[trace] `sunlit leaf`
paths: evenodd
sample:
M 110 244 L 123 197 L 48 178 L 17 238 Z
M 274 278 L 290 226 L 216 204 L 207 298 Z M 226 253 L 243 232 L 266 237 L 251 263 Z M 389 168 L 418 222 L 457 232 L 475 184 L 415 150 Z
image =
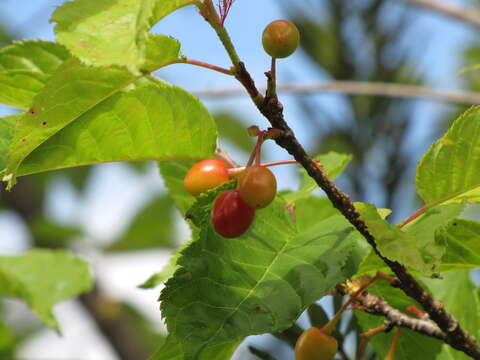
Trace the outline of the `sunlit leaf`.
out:
M 46 111 L 40 107 L 37 114 L 26 114 L 21 121 L 21 126 L 17 126 L 14 139 L 10 147 L 6 174 L 13 172 L 22 160 L 17 175 L 22 175 L 63 168 L 113 161 L 130 161 L 204 157 L 213 152 L 216 141 L 215 124 L 205 107 L 195 98 L 182 89 L 160 82 L 151 83 L 127 92 L 121 91 L 111 82 L 97 86 L 103 97 L 95 93 L 95 85 L 99 80 L 93 80 L 89 87 L 90 95 L 85 96 L 85 105 L 78 99 L 75 106 L 57 105 L 51 100 L 52 111 Z M 85 80 L 81 75 L 78 85 L 71 81 L 70 99 Z M 121 72 L 122 85 L 132 80 L 125 72 Z M 94 68 L 89 68 L 87 74 L 98 72 Z M 105 81 L 111 80 L 112 76 L 104 76 Z M 77 71 L 84 68 L 78 63 Z M 74 122 L 67 126 L 67 119 Z M 109 71 L 102 69 L 102 75 Z
M 27 109 L 35 96 L 45 84 L 47 80 L 57 69 L 62 63 L 70 57 L 69 53 L 62 45 L 48 41 L 28 40 L 29 41 L 14 42 L 13 44 L 0 49 L 0 104 L 5 104 L 23 109 Z
M 416 184 L 418 193 L 427 205 L 440 203 L 465 201 L 470 202 L 480 202 L 480 107 L 473 107 L 455 120 L 445 135 L 433 144 L 420 162 L 417 168 Z
M 16 114 L 6 117 L 0 118 L 0 169 L 4 169 L 6 165 L 7 161 L 7 155 L 8 149 L 12 140 L 15 126 L 17 121 L 22 118 L 23 114 Z

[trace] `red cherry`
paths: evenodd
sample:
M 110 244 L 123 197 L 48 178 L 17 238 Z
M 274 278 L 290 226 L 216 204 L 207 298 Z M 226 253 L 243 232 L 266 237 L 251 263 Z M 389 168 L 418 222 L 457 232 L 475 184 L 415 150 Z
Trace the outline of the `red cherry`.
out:
M 196 196 L 209 190 L 219 186 L 229 181 L 230 179 L 227 167 L 223 160 L 213 158 L 201 161 L 195 164 L 187 173 L 183 182 L 184 188 L 192 195 Z
M 255 210 L 246 204 L 237 190 L 227 190 L 220 194 L 215 201 L 211 216 L 214 229 L 217 233 L 226 238 L 233 238 L 238 237 L 245 233 L 253 222 L 255 214 Z
M 247 167 L 239 182 L 238 191 L 245 202 L 250 206 L 256 209 L 264 208 L 270 204 L 274 199 L 276 195 L 277 186 L 274 174 L 267 168 L 262 166 L 255 165 Z
M 295 360 L 332 360 L 334 357 L 338 350 L 338 343 L 335 338 L 316 327 L 311 327 L 303 332 L 298 339 L 295 348 Z

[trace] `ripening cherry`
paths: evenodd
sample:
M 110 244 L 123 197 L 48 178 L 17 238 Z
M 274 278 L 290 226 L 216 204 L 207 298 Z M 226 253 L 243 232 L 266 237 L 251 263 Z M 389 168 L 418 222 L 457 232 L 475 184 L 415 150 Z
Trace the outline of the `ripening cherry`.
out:
M 338 350 L 338 343 L 336 339 L 319 328 L 311 327 L 303 332 L 298 339 L 295 348 L 295 360 L 332 360 L 337 352 Z
M 277 187 L 275 176 L 267 167 L 257 165 L 253 165 L 246 168 L 239 181 L 238 190 L 244 201 L 250 206 L 256 209 L 264 208 L 270 204 L 274 199 L 276 195 Z
M 285 20 L 277 20 L 270 23 L 265 29 L 262 36 L 262 43 L 265 51 L 271 56 L 275 58 L 284 58 L 290 56 L 298 47 L 300 39 L 300 35 L 298 29 L 292 22 Z
M 216 158 L 210 158 L 196 163 L 187 173 L 184 179 L 183 184 L 184 188 L 191 194 L 195 196 L 228 182 L 230 180 L 227 167 L 224 161 Z
M 246 204 L 237 190 L 227 190 L 220 194 L 215 201 L 211 216 L 213 227 L 217 233 L 226 238 L 233 238 L 238 237 L 245 233 L 253 222 L 255 214 L 255 210 Z

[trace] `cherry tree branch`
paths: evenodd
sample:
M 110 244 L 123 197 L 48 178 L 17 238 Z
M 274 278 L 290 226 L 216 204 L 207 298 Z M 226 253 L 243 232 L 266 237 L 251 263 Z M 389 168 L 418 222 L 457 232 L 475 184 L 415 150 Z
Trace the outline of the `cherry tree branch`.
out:
M 266 98 L 260 94 L 254 82 L 244 64 L 239 58 L 226 30 L 219 22 L 216 12 L 211 0 L 205 0 L 204 4 L 200 11 L 206 20 L 214 29 L 232 61 L 235 77 L 244 87 L 260 112 L 270 123 L 274 129 L 278 129 L 280 135 L 275 138 L 275 142 L 289 153 L 305 168 L 308 173 L 325 193 L 332 203 L 366 240 L 370 244 L 374 251 L 399 279 L 400 283 L 399 287 L 403 290 L 405 294 L 414 299 L 421 305 L 431 318 L 445 334 L 445 342 L 475 359 L 480 359 L 480 347 L 475 340 L 458 322 L 452 315 L 448 313 L 442 303 L 432 298 L 408 271 L 404 266 L 383 256 L 378 250 L 375 238 L 369 231 L 365 223 L 360 216 L 349 196 L 341 191 L 325 173 L 322 166 L 308 155 L 303 147 L 298 141 L 293 131 L 288 125 L 283 116 L 283 107 L 276 97 Z
M 480 104 L 480 93 L 469 91 L 423 87 L 419 86 L 390 83 L 374 82 L 346 81 L 329 81 L 315 84 L 301 84 L 289 83 L 277 85 L 277 91 L 285 93 L 294 94 L 337 93 L 341 93 L 355 95 L 366 95 L 405 98 L 420 98 L 446 102 L 465 104 Z M 245 95 L 244 89 L 239 86 L 234 88 L 226 88 L 191 91 L 194 95 L 204 98 L 221 98 Z M 263 93 L 267 90 L 262 88 L 258 90 Z
M 455 19 L 474 27 L 480 30 L 480 12 L 474 8 L 461 6 L 449 3 L 445 1 L 437 0 L 401 0 L 412 5 L 424 8 L 433 12 L 438 13 L 447 17 Z
M 362 306 L 361 310 L 365 311 L 371 314 L 385 317 L 388 323 L 394 326 L 407 328 L 416 332 L 445 341 L 446 335 L 431 319 L 420 319 L 411 317 L 392 307 L 386 301 L 380 297 L 366 292 L 360 297 L 356 299 Z

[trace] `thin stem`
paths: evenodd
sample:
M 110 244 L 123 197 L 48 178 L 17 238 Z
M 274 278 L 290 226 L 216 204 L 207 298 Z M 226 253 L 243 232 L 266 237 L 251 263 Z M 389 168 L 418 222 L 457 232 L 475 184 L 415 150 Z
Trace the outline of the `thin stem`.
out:
M 264 132 L 260 132 L 259 136 L 258 137 L 258 146 L 255 157 L 255 165 L 260 165 L 261 154 L 261 150 L 263 142 L 263 138 Z
M 283 161 L 278 161 L 261 163 L 258 165 L 266 167 L 282 165 L 289 164 L 297 164 L 297 160 L 281 160 Z M 234 176 L 242 172 L 247 168 L 245 167 L 236 167 L 234 168 L 228 169 L 230 176 Z
M 228 164 L 233 168 L 238 168 L 238 164 L 225 152 L 223 151 L 219 148 L 218 147 L 215 151 L 215 154 L 223 159 Z
M 231 70 L 214 65 L 204 62 L 196 60 L 190 59 L 185 58 L 187 57 L 183 57 L 172 61 L 167 65 L 176 64 L 188 64 L 213 70 L 227 75 L 234 75 L 234 74 Z
M 367 338 L 377 334 L 386 330 L 387 327 L 383 324 L 375 328 L 373 328 L 367 331 L 360 334 L 359 336 L 366 339 Z
M 394 360 L 395 355 L 398 343 L 400 338 L 401 328 L 397 327 L 395 330 L 395 332 L 389 351 L 385 357 L 384 360 Z
M 228 33 L 222 23 L 221 19 L 218 14 L 211 0 L 205 0 L 203 9 L 200 10 L 202 14 L 212 27 L 214 29 L 228 54 L 232 63 L 236 67 L 241 62 L 238 56 L 234 46 Z
M 426 212 L 430 207 L 431 206 L 424 206 L 416 211 L 398 226 L 401 228 L 403 227 L 414 220 Z
M 270 72 L 267 72 L 266 75 L 268 80 L 267 83 L 267 88 L 266 97 L 269 98 L 274 98 L 277 96 L 276 93 L 276 58 L 272 56 L 271 63 L 271 68 Z

